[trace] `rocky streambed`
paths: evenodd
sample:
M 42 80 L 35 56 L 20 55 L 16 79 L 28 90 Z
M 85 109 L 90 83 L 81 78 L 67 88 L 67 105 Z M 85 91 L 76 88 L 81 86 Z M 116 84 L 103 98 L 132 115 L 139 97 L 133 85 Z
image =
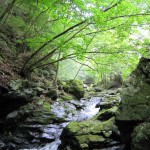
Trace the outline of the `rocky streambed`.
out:
M 71 149 L 106 149 L 119 149 L 122 145 L 120 141 L 119 134 L 118 130 L 115 124 L 114 116 L 120 99 L 119 94 L 115 95 L 108 94 L 104 93 L 97 93 L 97 95 L 87 99 L 74 100 L 64 101 L 58 100 L 51 105 L 48 103 L 41 100 L 38 101 L 39 109 L 37 110 L 24 121 L 15 126 L 11 129 L 5 130 L 5 133 L 0 135 L 0 148 L 3 149 L 38 149 L 44 150 Z M 14 111 L 7 116 L 7 121 L 11 124 L 13 123 L 19 111 Z
M 17 149 L 54 150 L 127 150 L 150 150 L 150 75 L 150 59 L 142 58 L 137 67 L 123 84 L 122 89 L 100 91 L 99 89 L 94 91 L 92 97 L 84 99 L 76 100 L 66 94 L 60 99 L 55 96 L 55 100 L 51 103 L 41 97 L 39 100 L 32 104 L 28 103 L 28 99 L 18 96 L 10 94 L 7 96 L 2 88 L 1 92 L 0 111 L 0 125 L 1 129 L 0 134 L 0 149 L 16 150 Z M 75 91 L 77 99 L 77 93 L 80 92 L 79 96 L 83 95 L 83 88 L 77 88 L 79 84 L 73 84 L 73 87 L 69 81 L 69 86 L 65 86 L 65 90 L 69 93 L 73 94 Z M 52 95 L 51 91 L 47 96 Z

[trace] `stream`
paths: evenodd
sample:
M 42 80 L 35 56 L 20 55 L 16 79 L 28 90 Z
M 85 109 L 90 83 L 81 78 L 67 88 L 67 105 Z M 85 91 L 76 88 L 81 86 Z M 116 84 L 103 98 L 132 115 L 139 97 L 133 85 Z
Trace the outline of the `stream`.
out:
M 101 98 L 97 97 L 94 97 L 88 100 L 82 99 L 80 101 L 74 100 L 72 100 L 68 102 L 63 102 L 60 104 L 59 102 L 55 102 L 52 106 L 51 111 L 59 118 L 64 118 L 65 123 L 64 123 L 49 125 L 46 127 L 50 127 L 52 128 L 47 128 L 43 129 L 47 132 L 47 135 L 45 134 L 44 136 L 55 136 L 55 141 L 44 146 L 45 147 L 40 148 L 40 150 L 57 150 L 58 147 L 61 143 L 60 139 L 59 141 L 59 136 L 60 136 L 63 129 L 69 122 L 74 121 L 82 121 L 89 118 L 93 117 L 94 115 L 98 113 L 99 109 L 100 108 L 95 108 L 96 104 L 100 102 Z
M 42 111 L 35 116 L 30 116 L 16 127 L 13 128 L 13 130 L 7 132 L 2 135 L 0 135 L 0 148 L 4 149 L 8 149 L 14 150 L 18 149 L 25 150 L 58 150 L 58 148 L 61 143 L 60 137 L 64 128 L 71 122 L 81 122 L 90 118 L 91 118 L 99 112 L 100 108 L 100 103 L 101 105 L 101 110 L 102 108 L 102 103 L 105 103 L 107 100 L 116 96 L 109 93 L 107 94 L 97 95 L 97 96 L 86 99 L 83 98 L 79 100 L 74 100 L 64 101 L 56 100 L 53 104 L 52 103 L 48 112 L 42 112 Z M 116 141 L 111 141 L 110 142 L 110 148 L 106 148 L 103 150 L 120 150 L 122 149 L 118 149 L 118 144 L 116 148 Z M 47 123 L 41 123 L 45 120 L 49 122 Z M 111 101 L 115 103 L 115 100 Z M 14 114 L 16 113 L 11 113 Z

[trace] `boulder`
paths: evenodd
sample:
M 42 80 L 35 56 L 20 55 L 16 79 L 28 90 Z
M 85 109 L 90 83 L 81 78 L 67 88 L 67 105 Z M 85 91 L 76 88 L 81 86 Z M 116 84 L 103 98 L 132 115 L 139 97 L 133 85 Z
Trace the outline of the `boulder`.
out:
M 117 107 L 115 106 L 113 107 L 108 109 L 104 109 L 99 112 L 95 117 L 97 120 L 104 121 L 108 120 L 113 117 L 114 117 L 117 111 Z
M 53 122 L 53 119 L 55 119 L 55 115 L 53 114 L 52 113 L 50 109 L 50 104 L 47 102 L 42 102 L 44 103 L 40 106 L 41 107 L 33 112 L 33 116 L 32 116 L 26 120 L 26 123 L 29 124 L 40 124 L 44 125 L 49 124 Z
M 69 80 L 69 82 L 68 80 L 64 86 L 64 91 L 70 93 L 79 99 L 83 97 L 84 97 L 84 91 L 83 82 L 79 80 Z
M 121 93 L 121 98 L 122 100 L 119 106 L 118 113 L 117 111 L 116 118 L 116 122 L 118 126 L 121 133 L 122 140 L 125 142 L 129 150 L 130 149 L 131 137 L 132 132 L 138 130 L 135 128 L 139 123 L 144 122 L 149 118 L 150 114 L 150 59 L 142 58 L 139 63 L 137 67 L 128 78 L 125 82 L 124 85 L 123 89 Z M 141 129 L 139 128 L 139 133 Z M 144 148 L 143 146 L 143 150 L 145 150 Z
M 19 108 L 19 109 L 12 112 L 7 115 L 3 123 L 4 129 L 6 130 L 11 129 L 18 125 L 18 124 L 24 120 L 29 116 L 32 115 L 32 111 L 34 110 L 34 106 L 33 105 L 29 103 L 29 104 L 26 105 Z
M 141 124 L 140 124 L 134 128 L 134 129 L 131 136 L 132 138 L 132 149 L 135 150 L 149 150 L 150 148 L 150 122 L 145 122 Z
M 28 100 L 27 96 L 20 95 L 13 92 L 9 93 L 11 92 L 9 92 L 5 94 L 0 94 L 0 118 L 4 117 L 11 112 L 15 110 L 28 103 L 29 103 L 29 98 Z
M 67 147 L 69 147 L 73 150 L 80 149 L 78 150 L 85 149 L 94 149 L 108 147 L 109 144 L 114 140 L 116 140 L 116 127 L 114 124 L 114 118 L 110 118 L 109 120 L 102 122 L 101 122 L 97 120 L 88 120 L 80 122 L 73 122 L 69 123 L 63 131 L 61 137 L 62 142 L 60 146 L 59 147 L 60 149 L 64 149 Z

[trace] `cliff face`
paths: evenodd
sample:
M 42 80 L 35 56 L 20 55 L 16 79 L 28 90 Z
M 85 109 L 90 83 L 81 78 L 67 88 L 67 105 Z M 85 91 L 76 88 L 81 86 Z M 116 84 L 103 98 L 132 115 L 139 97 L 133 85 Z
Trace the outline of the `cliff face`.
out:
M 148 141 L 150 141 L 150 122 L 149 124 L 150 118 L 150 59 L 142 58 L 141 59 L 137 67 L 132 73 L 129 78 L 125 81 L 123 90 L 121 94 L 121 98 L 122 100 L 119 107 L 116 117 L 116 121 L 122 136 L 123 141 L 127 144 L 129 148 L 137 150 L 142 150 L 149 149 L 150 145 Z

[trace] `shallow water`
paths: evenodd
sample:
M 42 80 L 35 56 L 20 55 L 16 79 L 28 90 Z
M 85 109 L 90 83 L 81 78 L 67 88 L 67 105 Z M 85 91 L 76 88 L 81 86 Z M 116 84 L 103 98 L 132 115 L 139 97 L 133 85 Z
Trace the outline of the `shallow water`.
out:
M 52 128 L 44 128 L 43 130 L 48 133 L 55 135 L 57 134 L 56 139 L 54 142 L 47 144 L 43 147 L 38 150 L 57 150 L 58 147 L 61 143 L 60 139 L 59 141 L 59 136 L 60 136 L 63 129 L 69 122 L 74 121 L 82 121 L 84 120 L 92 117 L 99 112 L 99 108 L 95 108 L 96 104 L 100 102 L 101 98 L 97 97 L 94 97 L 88 100 L 82 99 L 80 101 L 74 100 L 72 100 L 68 102 L 60 102 L 58 101 L 54 103 L 51 107 L 51 111 L 58 117 L 56 118 L 63 118 L 65 123 L 47 125 Z M 44 136 L 50 136 L 49 134 L 45 134 Z M 57 131 L 56 129 L 57 127 Z

